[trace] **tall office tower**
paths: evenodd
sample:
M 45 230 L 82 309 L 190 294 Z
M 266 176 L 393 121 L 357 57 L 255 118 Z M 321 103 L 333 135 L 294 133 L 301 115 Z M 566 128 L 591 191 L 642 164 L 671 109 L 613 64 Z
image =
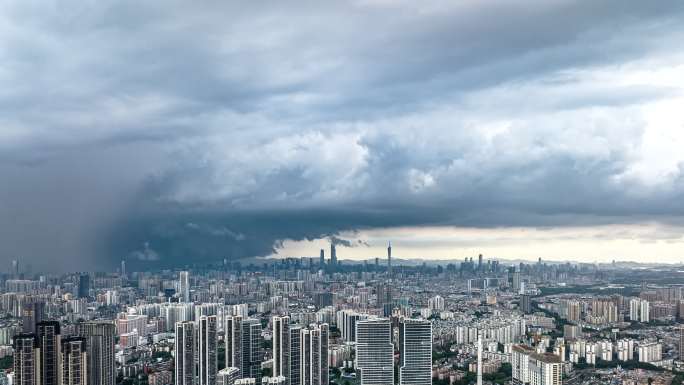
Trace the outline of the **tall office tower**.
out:
M 321 324 L 319 325 L 312 325 L 310 328 L 301 330 L 301 353 L 300 357 L 301 365 L 301 385 L 329 385 L 329 367 L 328 356 L 329 334 L 329 328 L 327 324 Z
M 88 378 L 87 385 L 115 385 L 116 381 L 115 350 L 115 342 L 116 328 L 114 323 L 109 321 L 92 321 L 76 324 L 77 335 L 86 338 L 87 354 L 88 365 L 87 366 Z
M 41 384 L 40 377 L 39 352 L 37 342 L 36 334 L 18 334 L 13 337 L 12 345 L 14 353 L 13 360 L 14 385 L 37 385 Z
M 387 252 L 388 274 L 391 279 L 392 275 L 392 265 L 391 252 L 392 250 L 391 243 L 392 242 L 388 243 Z
M 324 249 L 322 249 L 320 250 L 319 265 L 321 268 L 325 266 L 325 254 Z
M 431 322 L 426 320 L 405 319 L 399 325 L 399 346 L 400 352 L 399 375 L 399 385 L 430 385 L 432 382 L 432 326 Z
M 394 385 L 394 377 L 392 331 L 390 320 L 385 318 L 370 318 L 365 320 L 361 320 L 356 323 L 356 367 L 359 373 L 360 381 L 361 385 Z
M 81 298 L 86 298 L 89 296 L 90 286 L 90 279 L 88 275 L 86 274 L 80 274 L 79 276 L 78 289 L 78 297 Z
M 175 385 L 195 385 L 195 324 L 191 321 L 183 321 L 175 324 Z
M 520 297 L 520 307 L 523 312 L 529 315 L 532 311 L 531 300 L 531 296 L 527 294 L 522 294 Z
M 87 385 L 87 362 L 86 339 L 83 337 L 71 337 L 62 340 L 61 378 L 61 385 Z
M 127 276 L 126 273 L 126 262 L 123 258 L 121 261 L 121 266 L 120 270 L 121 276 L 125 278 Z
M 12 274 L 15 279 L 19 279 L 20 278 L 19 265 L 18 260 L 13 260 L 12 263 Z
M 482 271 L 483 269 L 483 255 L 481 254 L 479 254 L 478 259 L 478 271 Z
M 240 378 L 256 378 L 258 383 L 260 383 L 261 363 L 263 359 L 263 355 L 261 339 L 261 323 L 256 319 L 244 319 L 240 316 L 231 316 L 226 319 L 225 333 L 226 355 L 226 366 L 237 367 L 240 371 Z
M 40 362 L 40 371 L 41 385 L 61 385 L 60 375 L 61 355 L 61 340 L 60 325 L 58 321 L 44 321 L 36 324 L 36 331 L 38 339 L 38 345 L 40 352 L 39 356 Z
M 220 370 L 217 375 L 217 385 L 234 385 L 236 380 L 239 378 L 239 369 L 235 367 L 227 367 Z
M 217 334 L 218 328 L 217 321 L 218 319 L 216 315 L 208 316 L 204 315 L 199 317 L 198 326 L 198 343 L 199 371 L 199 385 L 216 385 L 216 374 L 218 370 L 218 362 L 217 358 L 218 352 L 218 339 Z
M 273 335 L 272 333 L 273 359 L 273 376 L 275 377 L 282 376 L 289 380 L 290 376 L 290 337 L 289 328 L 290 318 L 287 316 L 274 316 L 272 319 Z
M 190 302 L 190 292 L 189 271 L 181 271 L 179 274 L 179 286 L 180 298 L 182 302 Z
M 331 257 L 330 264 L 334 266 L 337 264 L 336 246 L 335 246 L 334 242 L 331 242 Z

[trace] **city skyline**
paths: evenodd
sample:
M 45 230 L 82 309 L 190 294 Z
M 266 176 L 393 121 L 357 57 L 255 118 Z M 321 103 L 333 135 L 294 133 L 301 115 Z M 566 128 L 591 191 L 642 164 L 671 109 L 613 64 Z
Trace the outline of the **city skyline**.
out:
M 27 1 L 7 1 L 0 6 L 0 261 L 6 267 L 15 259 L 37 271 L 63 272 L 75 265 L 86 271 L 116 270 L 125 259 L 129 271 L 275 256 L 317 256 L 325 239 L 340 238 L 340 260 L 385 255 L 375 249 L 392 240 L 396 257 L 458 259 L 482 253 L 499 258 L 605 262 L 613 260 L 680 263 L 684 248 L 684 49 L 684 4 L 680 1 L 527 1 L 523 3 L 360 0 L 330 3 L 247 4 L 215 2 L 200 5 L 173 1 L 72 3 L 66 7 Z

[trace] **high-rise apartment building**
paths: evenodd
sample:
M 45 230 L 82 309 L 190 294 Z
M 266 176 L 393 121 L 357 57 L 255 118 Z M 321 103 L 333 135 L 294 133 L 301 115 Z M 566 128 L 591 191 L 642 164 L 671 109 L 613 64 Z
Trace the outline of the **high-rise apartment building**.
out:
M 38 345 L 40 352 L 39 356 L 40 360 L 40 385 L 61 385 L 60 373 L 61 359 L 61 340 L 60 323 L 57 321 L 44 321 L 36 324 L 36 332 L 38 339 Z
M 352 342 L 356 341 L 356 325 L 359 320 L 366 319 L 368 316 L 365 314 L 361 314 L 349 309 L 337 311 L 337 325 L 341 332 L 341 336 L 343 340 L 348 342 Z
M 301 373 L 301 385 L 329 385 L 328 355 L 329 335 L 329 328 L 327 324 L 321 324 L 319 325 L 313 325 L 305 329 L 301 329 L 301 353 L 300 357 Z
M 581 321 L 581 305 L 579 301 L 573 300 L 569 300 L 564 302 L 565 306 L 566 319 L 570 321 Z
M 272 325 L 273 367 L 273 377 L 282 376 L 289 380 L 290 377 L 290 363 L 291 359 L 290 354 L 290 337 L 289 328 L 290 320 L 289 316 L 276 316 L 272 318 Z
M 638 348 L 638 361 L 646 363 L 654 363 L 662 360 L 662 344 L 654 341 L 645 341 L 639 343 Z
M 361 385 L 394 385 L 394 367 L 393 363 L 394 357 L 394 348 L 392 342 L 392 330 L 390 320 L 385 318 L 370 318 L 356 322 L 356 367 L 358 371 Z
M 630 305 L 630 321 L 634 322 L 638 322 L 647 323 L 650 321 L 650 305 L 648 301 L 643 299 L 636 298 L 632 298 L 629 303 Z
M 511 361 L 512 369 L 512 383 L 517 384 L 544 385 L 562 385 L 562 363 L 559 356 L 551 353 L 538 353 L 530 347 L 522 345 L 514 345 L 512 349 Z
M 527 294 L 523 294 L 521 295 L 520 296 L 520 307 L 523 312 L 527 314 L 533 313 L 532 312 L 531 295 Z
M 36 334 L 18 334 L 13 337 L 12 345 L 14 353 L 13 364 L 13 372 L 14 376 L 13 385 L 38 385 L 41 383 L 40 378 L 40 359 Z
M 86 338 L 82 337 L 71 337 L 62 340 L 61 349 L 62 354 L 61 363 L 61 385 L 88 385 L 87 354 Z
M 261 338 L 261 332 L 262 328 L 260 322 L 255 319 L 244 319 L 240 316 L 231 316 L 226 318 L 225 328 L 226 362 L 226 366 L 237 367 L 240 371 L 240 378 L 256 378 L 257 383 L 260 383 L 261 363 L 263 359 L 263 354 Z
M 218 371 L 218 362 L 217 358 L 218 352 L 218 338 L 217 333 L 218 329 L 217 320 L 217 316 L 213 315 L 209 316 L 200 316 L 198 322 L 198 373 L 199 385 L 216 385 L 216 375 Z
M 195 325 L 192 321 L 176 322 L 175 329 L 175 385 L 195 385 L 195 351 L 196 347 L 195 332 Z
M 445 303 L 444 298 L 438 295 L 428 299 L 428 309 L 432 310 L 433 311 L 441 311 L 445 310 Z
M 684 326 L 680 326 L 679 331 L 679 359 L 680 361 L 684 361 Z
M 114 322 L 104 321 L 92 321 L 76 324 L 76 331 L 78 336 L 85 337 L 86 341 L 87 359 L 88 385 L 115 385 L 116 381 L 115 348 L 115 342 L 116 328 Z
M 432 325 L 430 321 L 422 320 L 405 319 L 399 325 L 399 348 L 400 352 L 399 375 L 399 385 L 430 385 L 432 382 Z

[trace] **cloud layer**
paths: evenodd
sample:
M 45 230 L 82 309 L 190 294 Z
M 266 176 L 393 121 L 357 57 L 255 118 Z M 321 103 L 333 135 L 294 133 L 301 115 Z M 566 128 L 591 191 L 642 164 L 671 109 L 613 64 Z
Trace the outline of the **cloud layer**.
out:
M 683 4 L 679 1 L 615 1 L 600 2 L 530 1 L 523 6 L 506 2 L 424 2 L 268 3 L 244 5 L 212 1 L 201 5 L 176 2 L 82 2 L 78 3 L 10 2 L 0 5 L 0 247 L 2 260 L 20 259 L 41 268 L 50 268 L 55 258 L 90 269 L 114 266 L 120 258 L 170 265 L 272 254 L 285 240 L 323 239 L 343 231 L 414 226 L 453 226 L 481 228 L 608 225 L 655 222 L 678 227 L 683 214 L 681 165 L 684 140 L 684 51 Z

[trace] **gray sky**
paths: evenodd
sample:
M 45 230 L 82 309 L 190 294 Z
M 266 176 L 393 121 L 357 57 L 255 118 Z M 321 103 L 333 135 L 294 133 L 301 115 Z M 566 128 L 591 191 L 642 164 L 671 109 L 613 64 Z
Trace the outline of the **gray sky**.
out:
M 680 1 L 540 1 L 459 1 L 252 2 L 94 1 L 79 2 L 11 1 L 0 3 L 0 262 L 17 259 L 38 269 L 79 270 L 114 268 L 123 257 L 130 263 L 168 265 L 267 255 L 315 255 L 328 236 L 337 235 L 351 247 L 341 245 L 342 257 L 359 258 L 381 253 L 388 238 L 393 240 L 396 256 L 458 258 L 478 252 L 508 258 L 680 261 L 684 255 L 682 162 L 684 158 L 684 3 Z

